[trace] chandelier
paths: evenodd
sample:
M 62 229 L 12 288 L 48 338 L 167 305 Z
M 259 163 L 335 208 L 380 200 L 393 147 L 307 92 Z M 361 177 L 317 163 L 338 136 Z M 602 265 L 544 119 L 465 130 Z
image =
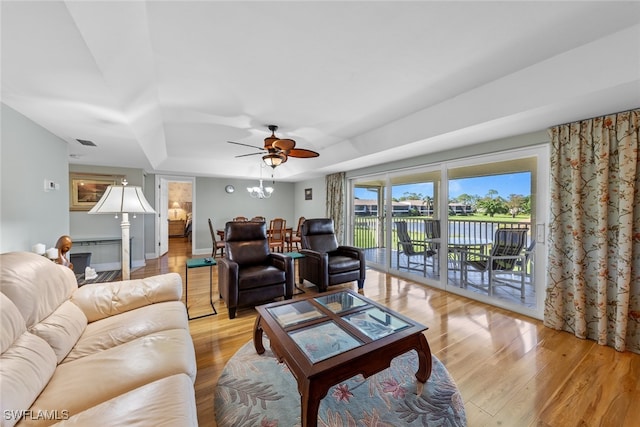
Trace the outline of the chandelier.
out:
M 274 190 L 273 187 L 264 187 L 262 178 L 259 181 L 259 186 L 247 187 L 247 190 L 252 198 L 265 199 L 271 197 Z

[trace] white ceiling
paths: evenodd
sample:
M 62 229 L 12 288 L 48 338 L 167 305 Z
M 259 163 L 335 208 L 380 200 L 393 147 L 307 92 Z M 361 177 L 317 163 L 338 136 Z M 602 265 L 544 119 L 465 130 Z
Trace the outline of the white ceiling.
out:
M 350 1 L 346 2 L 196 1 L 1 1 L 2 101 L 69 143 L 70 163 L 141 168 L 154 173 L 230 177 L 257 177 L 260 173 L 260 156 L 235 158 L 253 150 L 225 142 L 230 140 L 262 147 L 268 124 L 279 124 L 278 136 L 296 139 L 297 147 L 319 151 L 318 159 L 291 159 L 276 170 L 276 179 L 294 181 L 543 129 L 561 123 L 640 106 L 640 2 L 522 2 Z M 83 147 L 75 139 L 93 140 L 98 147 Z

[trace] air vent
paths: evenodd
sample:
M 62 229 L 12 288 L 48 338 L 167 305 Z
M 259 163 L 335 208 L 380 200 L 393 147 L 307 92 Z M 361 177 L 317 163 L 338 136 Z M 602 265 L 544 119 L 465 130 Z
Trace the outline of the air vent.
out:
M 87 140 L 77 139 L 78 142 L 84 146 L 97 146 L 94 142 Z

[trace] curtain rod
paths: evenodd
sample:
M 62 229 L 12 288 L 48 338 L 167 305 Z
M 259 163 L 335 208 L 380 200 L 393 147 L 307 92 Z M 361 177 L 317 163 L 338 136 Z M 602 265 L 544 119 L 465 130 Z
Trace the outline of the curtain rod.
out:
M 553 128 L 554 127 L 567 125 L 578 122 L 589 120 L 600 117 L 604 117 L 612 115 L 616 115 L 628 112 L 637 111 L 640 113 L 640 107 L 636 107 L 629 109 L 611 113 L 603 114 L 605 115 L 600 115 L 582 119 L 576 120 L 569 122 L 549 126 L 549 128 Z

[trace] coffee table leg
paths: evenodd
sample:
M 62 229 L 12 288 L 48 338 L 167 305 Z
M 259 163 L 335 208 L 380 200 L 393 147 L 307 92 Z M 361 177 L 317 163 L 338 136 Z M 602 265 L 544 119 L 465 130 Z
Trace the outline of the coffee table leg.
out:
M 317 423 L 318 413 L 321 397 L 316 395 L 317 394 L 310 383 L 306 382 L 303 386 L 304 389 L 301 394 L 301 421 L 302 427 L 317 427 Z
M 417 351 L 419 360 L 419 365 L 416 377 L 420 382 L 425 383 L 431 375 L 432 365 L 432 358 L 430 348 L 424 334 L 420 333 L 418 337 L 418 347 Z
M 263 330 L 261 324 L 262 317 L 259 314 L 256 318 L 254 329 L 254 336 L 253 338 L 254 342 L 254 346 L 258 354 L 262 354 L 266 351 L 263 345 Z

